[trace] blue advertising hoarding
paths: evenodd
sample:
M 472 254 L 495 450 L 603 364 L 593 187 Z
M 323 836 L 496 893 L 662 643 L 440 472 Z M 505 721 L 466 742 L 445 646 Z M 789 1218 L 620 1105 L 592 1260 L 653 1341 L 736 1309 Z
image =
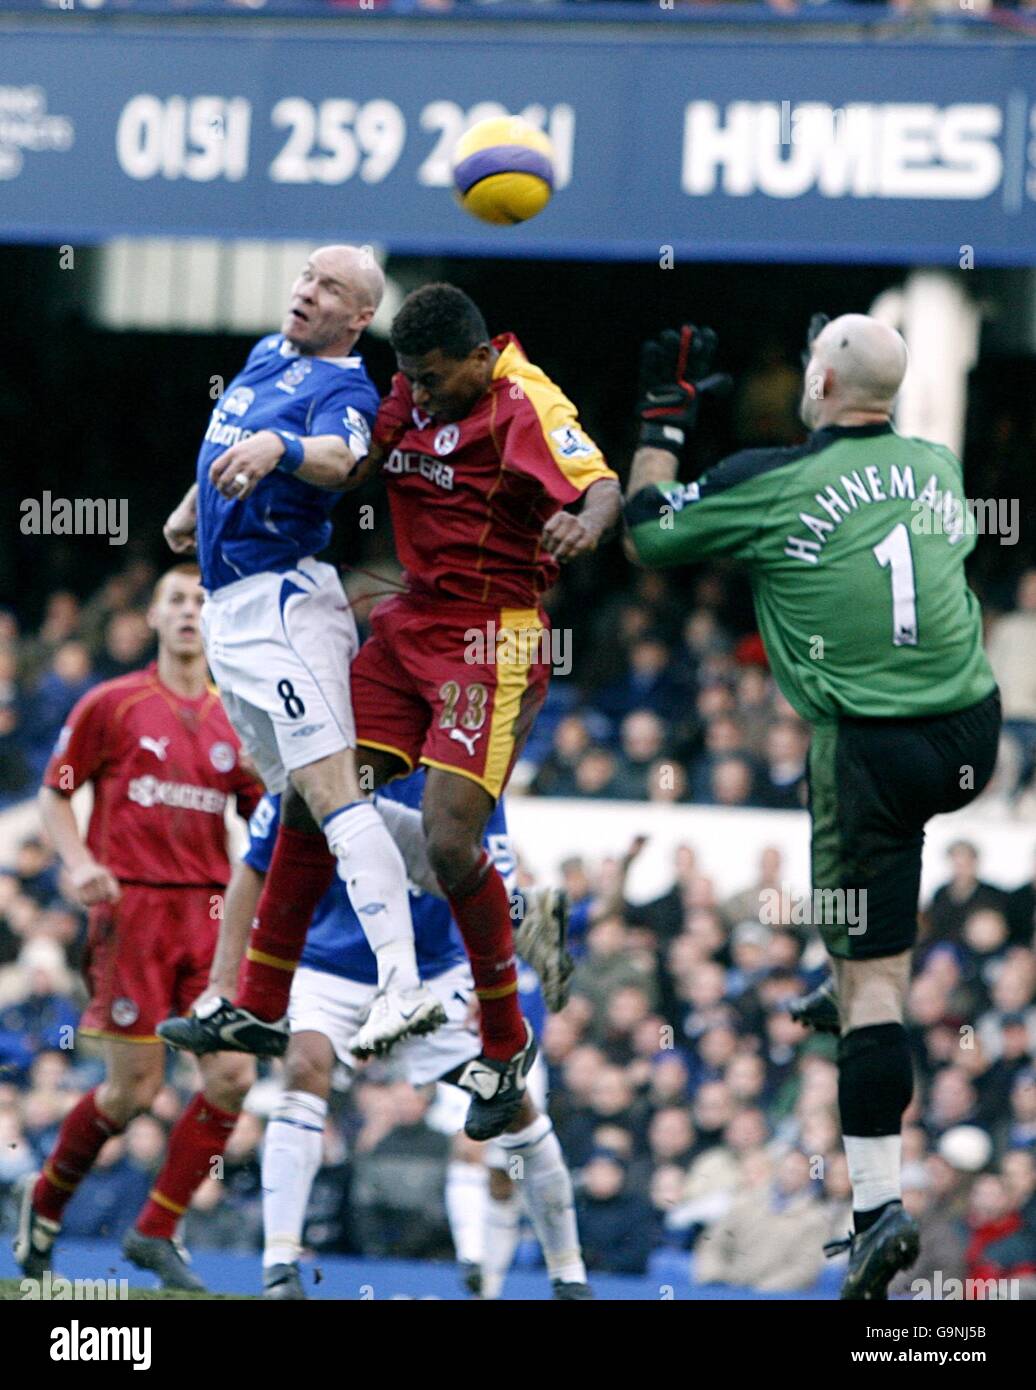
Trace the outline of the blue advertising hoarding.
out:
M 83 242 L 118 235 L 205 235 L 347 239 L 382 244 L 394 252 L 653 259 L 921 262 L 983 266 L 1036 264 L 1036 47 L 1025 42 L 881 43 L 772 38 L 708 39 L 685 26 L 661 30 L 544 26 L 369 23 L 358 17 L 329 29 L 239 24 L 177 29 L 63 25 L 7 30 L 0 37 L 0 237 L 9 241 Z M 551 134 L 558 156 L 558 191 L 543 215 L 520 228 L 486 228 L 461 212 L 450 195 L 450 151 L 467 122 L 502 111 L 523 113 Z

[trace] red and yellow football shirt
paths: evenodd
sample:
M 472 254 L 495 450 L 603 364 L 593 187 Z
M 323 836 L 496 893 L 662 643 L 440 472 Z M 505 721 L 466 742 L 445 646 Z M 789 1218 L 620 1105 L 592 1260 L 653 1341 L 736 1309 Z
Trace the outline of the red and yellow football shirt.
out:
M 556 580 L 559 565 L 541 548 L 542 529 L 552 515 L 577 499 L 596 481 L 616 478 L 595 443 L 581 429 L 575 407 L 541 369 L 528 361 L 516 337 L 505 333 L 492 341 L 499 353 L 489 388 L 463 420 L 442 424 L 430 420 L 415 409 L 406 377 L 398 373 L 378 415 L 383 434 L 399 419 L 411 422 L 384 465 L 397 551 L 414 595 L 464 601 L 497 608 L 531 608 Z
M 248 817 L 262 795 L 262 788 L 240 762 L 238 739 L 214 690 L 192 700 L 176 694 L 160 681 L 154 662 L 147 669 L 101 684 L 89 691 L 72 710 L 45 772 L 44 785 L 69 795 L 89 780 L 95 795 L 85 842 L 93 856 L 121 881 L 160 885 L 225 886 L 230 876 L 224 811 L 232 795 L 241 814 Z

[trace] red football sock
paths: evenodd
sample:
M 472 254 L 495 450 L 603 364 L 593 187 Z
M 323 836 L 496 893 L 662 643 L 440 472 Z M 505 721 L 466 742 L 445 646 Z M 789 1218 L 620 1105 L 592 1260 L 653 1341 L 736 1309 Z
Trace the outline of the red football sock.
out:
M 202 1093 L 197 1093 L 175 1125 L 170 1136 L 166 1159 L 136 1223 L 136 1230 L 146 1236 L 171 1239 L 197 1188 L 212 1171 L 212 1159 L 222 1154 L 238 1117 L 211 1104 Z
M 304 946 L 306 934 L 316 906 L 333 883 L 337 863 L 323 835 L 301 832 L 280 826 L 271 862 L 252 927 L 235 1003 L 267 1021 L 275 1021 L 285 1015 L 293 976 Z
M 484 1055 L 495 1060 L 507 1060 L 524 1046 L 526 1038 L 524 1022 L 517 998 L 517 965 L 514 950 L 510 900 L 503 879 L 484 850 L 480 860 L 471 874 L 447 895 L 454 918 L 460 929 L 471 965 L 481 1010 L 481 1036 Z
M 39 1214 L 59 1223 L 64 1208 L 91 1167 L 104 1144 L 109 1138 L 121 1132 L 123 1127 L 115 1124 L 96 1106 L 96 1088 L 85 1095 L 68 1114 L 61 1125 L 56 1146 L 47 1161 L 33 1191 L 32 1204 Z

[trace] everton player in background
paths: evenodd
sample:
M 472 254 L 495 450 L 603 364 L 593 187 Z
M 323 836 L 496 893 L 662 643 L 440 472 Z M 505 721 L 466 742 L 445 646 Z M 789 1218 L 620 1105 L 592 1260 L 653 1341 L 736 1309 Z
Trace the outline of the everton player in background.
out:
M 964 563 L 974 544 L 974 526 L 968 526 L 961 465 L 944 446 L 897 435 L 890 416 L 908 361 L 901 335 L 872 318 L 852 313 L 830 321 L 818 314 L 810 324 L 801 415 L 811 434 L 801 447 L 743 450 L 687 484 L 674 479 L 701 392 L 718 384 L 709 374 L 716 341 L 710 331 L 686 327 L 644 347 L 642 359 L 641 446 L 634 457 L 626 513 L 632 554 L 648 568 L 687 564 L 707 556 L 731 555 L 745 562 L 752 580 L 758 621 L 775 678 L 787 700 L 814 726 L 809 763 L 813 887 L 824 892 L 820 930 L 833 963 L 834 981 L 794 1011 L 802 1021 L 839 1032 L 839 1108 L 853 1192 L 854 1232 L 827 1251 L 850 1250 L 843 1299 L 884 1299 L 892 1275 L 913 1263 L 919 1248 L 918 1226 L 900 1202 L 901 1121 L 914 1089 L 911 1056 L 903 1020 L 916 931 L 924 827 L 930 816 L 962 808 L 983 789 L 993 772 L 1000 728 L 999 694 L 982 646 L 980 608 L 966 581 Z
M 330 511 L 366 451 L 379 397 L 354 346 L 378 308 L 385 281 L 367 250 L 333 245 L 314 252 L 296 281 L 281 333 L 262 338 L 215 407 L 197 458 L 197 480 L 165 526 L 173 550 L 197 549 L 207 596 L 202 625 L 209 663 L 230 718 L 270 792 L 284 794 L 280 829 L 235 999 L 208 998 L 193 1019 L 169 1021 L 160 1034 L 171 1044 L 201 1052 L 228 1048 L 276 1056 L 287 1047 L 286 1007 L 292 978 L 313 910 L 330 885 L 336 864 L 378 963 L 379 999 L 356 1042 L 370 1053 L 381 1052 L 402 1036 L 429 1031 L 445 1020 L 442 1005 L 419 981 L 402 858 L 358 780 L 348 669 L 357 646 L 356 625 L 335 568 L 314 558 L 331 540 Z
M 292 1037 L 285 1060 L 285 1087 L 271 1116 L 263 1149 L 264 1297 L 277 1300 L 305 1298 L 299 1263 L 310 1191 L 320 1165 L 335 1060 L 352 1069 L 350 1045 L 376 991 L 376 965 L 341 882 L 335 881 L 314 915 L 290 997 L 289 1014 Z M 516 1120 L 487 1150 L 461 1140 L 447 1171 L 446 1209 L 466 1285 L 485 1299 L 498 1297 L 518 1240 L 519 1203 L 527 1209 L 542 1246 L 555 1300 L 590 1298 L 580 1251 L 571 1182 L 561 1148 L 546 1111 L 546 1066 L 537 1058 Z M 448 1021 L 431 1035 L 403 1041 L 391 1056 L 392 1069 L 418 1087 L 441 1080 L 457 1082 L 480 1054 L 479 1034 L 469 1020 L 473 982 L 462 941 L 427 864 L 417 859 L 414 866 L 424 887 L 411 887 L 416 949 L 422 976 L 444 1004 Z M 229 962 L 240 957 L 276 835 L 277 797 L 264 797 L 250 823 L 250 847 L 235 873 L 221 930 L 220 955 Z M 517 876 L 501 799 L 488 820 L 484 845 L 509 888 L 516 886 Z M 420 806 L 424 772 L 393 781 L 378 798 L 379 808 Z M 530 971 L 524 971 L 522 983 L 530 1018 L 541 1025 L 546 1011 Z M 519 950 L 528 949 L 528 911 L 515 935 Z
M 103 1042 L 107 1077 L 68 1113 L 42 1173 L 25 1184 L 15 1255 L 27 1277 L 39 1278 L 48 1268 L 64 1209 L 106 1141 L 149 1107 L 163 1084 L 166 1054 L 155 1030 L 171 1011 L 183 1012 L 207 989 L 219 928 L 223 895 L 230 876 L 224 808 L 232 796 L 241 815 L 250 817 L 263 791 L 240 761 L 238 741 L 208 677 L 199 626 L 203 595 L 195 565 L 178 565 L 158 580 L 148 618 L 158 637 L 158 660 L 143 670 L 95 686 L 73 709 L 46 771 L 39 799 L 43 821 L 89 919 L 85 972 L 91 997 L 78 1031 Z M 176 1227 L 215 1156 L 222 1153 L 255 1070 L 251 1058 L 225 1053 L 202 1059 L 203 1091 L 187 1106 L 171 1133 L 166 1161 L 124 1247 L 131 1262 L 159 1273 L 165 1288 L 202 1289 L 175 1240 Z M 81 836 L 69 800 L 87 782 L 93 786 L 94 802 L 85 839 Z

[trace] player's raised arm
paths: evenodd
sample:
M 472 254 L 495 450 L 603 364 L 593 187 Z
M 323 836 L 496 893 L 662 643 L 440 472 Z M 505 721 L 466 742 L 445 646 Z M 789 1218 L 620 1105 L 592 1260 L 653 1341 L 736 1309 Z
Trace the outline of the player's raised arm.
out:
M 772 484 L 767 479 L 775 451 L 756 450 L 734 455 L 703 474 L 700 466 L 691 469 L 692 482 L 679 482 L 676 477 L 703 395 L 729 392 L 731 378 L 711 370 L 717 344 L 713 330 L 685 325 L 680 331 L 668 330 L 642 347 L 638 411 L 641 441 L 634 457 L 627 489 L 625 550 L 632 561 L 651 568 L 681 565 L 709 555 L 728 554 L 748 559 L 752 540 L 771 501 Z
M 587 488 L 581 508 L 575 513 L 564 511 L 558 512 L 546 523 L 543 533 L 543 546 L 560 564 L 596 549 L 599 543 L 612 532 L 620 520 L 622 509 L 621 489 L 616 479 L 599 479 Z
M 277 467 L 303 481 L 328 492 L 345 490 L 352 475 L 367 452 L 366 440 L 356 436 L 363 445 L 354 452 L 340 435 L 330 434 L 301 437 L 287 430 L 262 430 L 247 439 L 233 445 L 211 463 L 208 479 L 226 499 L 241 499 L 247 497 L 259 482 Z

